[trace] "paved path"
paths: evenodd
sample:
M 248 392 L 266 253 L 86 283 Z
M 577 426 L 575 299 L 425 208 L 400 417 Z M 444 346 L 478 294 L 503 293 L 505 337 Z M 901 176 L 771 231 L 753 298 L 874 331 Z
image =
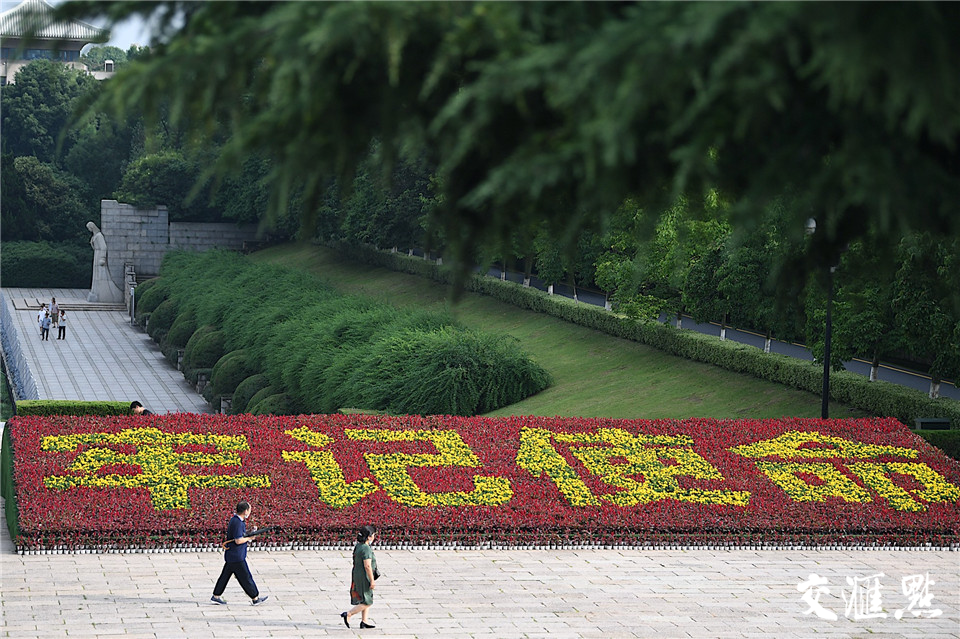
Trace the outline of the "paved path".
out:
M 377 559 L 383 573 L 370 617 L 380 627 L 363 635 L 390 637 L 567 638 L 650 637 L 748 637 L 807 638 L 813 636 L 954 639 L 960 635 L 960 552 L 912 551 L 517 550 L 378 550 Z M 4 527 L 1 549 L 3 637 L 188 637 L 192 639 L 236 636 L 296 638 L 358 635 L 359 617 L 347 631 L 337 614 L 348 607 L 347 578 L 350 561 L 347 551 L 250 551 L 249 562 L 262 593 L 271 597 L 262 606 L 252 607 L 234 580 L 225 591 L 228 607 L 209 604 L 212 587 L 222 565 L 220 553 L 14 555 Z M 862 578 L 882 573 L 880 595 L 886 617 L 856 620 L 846 614 L 841 589 L 850 594 L 846 578 Z M 901 592 L 901 580 L 909 575 L 929 573 L 930 610 L 941 610 L 939 618 L 894 615 L 910 602 Z M 809 614 L 797 586 L 813 572 L 828 579 L 830 592 L 820 596 L 819 603 L 839 617 L 831 622 Z
M 211 408 L 174 367 L 164 359 L 158 347 L 146 333 L 130 325 L 128 313 L 114 310 L 68 310 L 73 306 L 84 306 L 86 290 L 66 289 L 5 289 L 3 293 L 20 339 L 20 344 L 29 363 L 41 399 L 60 399 L 140 401 L 154 413 L 177 412 L 210 412 Z M 52 329 L 49 341 L 40 341 L 36 310 L 15 310 L 23 307 L 22 299 L 49 302 L 53 295 L 67 310 L 66 340 L 57 341 L 57 331 Z

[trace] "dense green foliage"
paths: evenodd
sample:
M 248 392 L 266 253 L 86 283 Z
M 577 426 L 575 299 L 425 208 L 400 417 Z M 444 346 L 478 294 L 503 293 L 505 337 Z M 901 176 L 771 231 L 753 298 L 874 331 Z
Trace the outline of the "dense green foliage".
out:
M 669 325 L 649 320 L 639 320 L 607 312 L 600 308 L 549 295 L 539 290 L 487 277 L 475 276 L 465 283 L 466 289 L 491 296 L 515 306 L 546 314 L 615 336 L 649 345 L 667 353 L 816 393 L 821 391 L 822 370 L 809 362 L 774 353 L 765 353 L 759 349 L 690 331 L 678 330 Z M 843 371 L 831 374 L 831 397 L 836 401 L 863 409 L 874 415 L 894 417 L 910 425 L 916 417 L 950 417 L 954 420 L 960 419 L 960 402 L 946 399 L 932 400 L 919 391 L 884 382 L 871 382 L 862 376 Z M 343 245 L 340 250 L 350 258 L 448 283 L 453 282 L 454 272 L 433 263 L 371 248 Z
M 103 401 L 55 400 L 22 400 L 17 402 L 17 415 L 37 415 L 41 416 L 52 415 L 98 415 L 105 416 L 130 414 L 130 402 Z
M 219 359 L 213 367 L 210 380 L 213 394 L 217 395 L 232 394 L 240 383 L 253 374 L 253 367 L 248 363 L 246 353 L 242 348 L 228 353 Z
M 960 460 L 960 429 L 955 428 L 951 430 L 925 430 L 913 431 L 918 435 L 934 446 L 940 449 L 954 459 Z
M 204 135 L 224 130 L 218 169 L 226 175 L 254 152 L 270 157 L 275 210 L 294 192 L 303 193 L 307 223 L 314 219 L 329 176 L 351 177 L 377 139 L 388 162 L 405 150 L 437 167 L 440 205 L 430 219 L 453 253 L 467 257 L 508 247 L 517 234 L 529 240 L 542 220 L 561 245 L 573 245 L 583 229 L 597 229 L 627 197 L 636 196 L 644 208 L 664 210 L 682 193 L 697 198 L 715 189 L 726 199 L 737 222 L 749 226 L 776 201 L 789 194 L 788 226 L 800 229 L 813 211 L 821 231 L 809 255 L 823 263 L 833 260 L 841 247 L 873 231 L 889 253 L 906 231 L 958 231 L 953 202 L 960 200 L 960 170 L 953 159 L 960 137 L 960 43 L 953 26 L 960 21 L 960 8 L 949 3 L 859 3 L 807 5 L 800 3 L 513 3 L 479 2 L 395 3 L 144 3 L 90 0 L 61 7 L 63 16 L 121 19 L 132 14 L 155 17 L 159 35 L 151 54 L 132 63 L 111 82 L 109 103 L 142 110 L 151 122 L 166 119 Z M 271 38 L 255 37 L 269 27 Z
M 246 378 L 238 384 L 232 398 L 231 412 L 236 413 L 240 413 L 245 412 L 249 402 L 258 392 L 269 386 L 269 380 L 265 375 L 258 373 Z
M 163 348 L 182 343 L 190 331 L 184 350 L 183 371 L 188 380 L 216 365 L 213 374 L 218 393 L 233 392 L 231 386 L 240 383 L 237 405 L 249 410 L 316 412 L 334 412 L 345 406 L 404 413 L 469 415 L 492 410 L 516 402 L 549 386 L 548 374 L 524 355 L 515 340 L 465 330 L 443 314 L 402 311 L 367 300 L 341 295 L 307 275 L 284 268 L 254 265 L 236 254 L 213 251 L 203 254 L 170 253 L 164 262 L 160 281 L 142 296 L 157 296 L 156 290 L 167 290 L 179 313 L 167 333 Z M 254 388 L 247 378 L 255 372 L 262 372 L 269 384 L 244 403 L 244 395 Z M 221 359 L 225 353 L 241 348 L 244 353 Z M 266 408 L 257 405 L 271 395 L 281 395 L 271 398 Z
M 69 288 L 89 288 L 92 276 L 92 261 L 89 249 L 84 250 L 72 244 L 52 244 L 45 242 L 4 242 L 0 260 L 0 269 L 5 287 L 46 287 Z

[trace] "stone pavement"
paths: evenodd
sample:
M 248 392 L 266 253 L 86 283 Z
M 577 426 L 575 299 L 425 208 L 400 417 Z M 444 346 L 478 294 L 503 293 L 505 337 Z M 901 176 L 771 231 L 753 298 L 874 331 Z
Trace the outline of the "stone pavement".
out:
M 370 617 L 379 628 L 360 632 L 358 616 L 348 631 L 337 615 L 348 607 L 349 551 L 250 551 L 249 564 L 262 593 L 271 598 L 254 608 L 234 580 L 226 590 L 227 607 L 208 602 L 223 561 L 219 553 L 14 555 L 4 526 L 0 558 L 2 570 L 2 637 L 77 637 L 206 638 L 238 636 L 294 638 L 340 636 L 517 638 L 521 637 L 584 638 L 774 637 L 788 639 L 818 636 L 954 639 L 960 635 L 960 553 L 944 551 L 729 550 L 375 550 L 381 572 Z M 879 574 L 884 618 L 852 619 L 869 608 L 847 610 L 840 590 L 849 598 L 852 588 L 846 580 Z M 939 617 L 894 616 L 911 602 L 900 589 L 903 577 L 929 573 L 929 611 L 941 610 Z M 796 587 L 812 573 L 830 580 L 818 603 L 839 617 L 832 622 L 804 612 L 810 608 Z
M 768 637 L 795 639 L 814 637 L 960 638 L 960 551 L 624 549 L 564 550 L 378 550 L 380 578 L 371 615 L 379 627 L 361 634 L 388 637 L 569 638 L 632 637 Z M 0 524 L 0 635 L 7 637 L 191 637 L 343 637 L 360 635 L 358 617 L 349 631 L 337 615 L 348 607 L 349 551 L 251 549 L 249 561 L 260 589 L 271 598 L 261 606 L 252 607 L 234 580 L 227 588 L 228 607 L 208 602 L 223 559 L 215 552 L 45 555 L 15 555 L 6 527 Z M 44 374 L 36 375 L 43 397 L 91 399 L 140 399 L 155 412 L 206 410 L 203 400 L 163 359 L 156 346 L 119 311 L 69 311 L 68 341 L 39 343 L 33 311 L 14 311 L 24 349 Z M 818 602 L 839 618 L 831 621 L 816 617 L 796 587 L 813 573 L 828 580 Z M 913 575 L 928 575 L 929 598 L 914 606 L 923 616 L 894 616 L 912 602 L 902 591 L 902 580 Z M 855 579 L 883 575 L 863 582 L 864 594 L 874 594 L 886 617 L 864 619 L 870 599 L 851 598 Z M 71 301 L 83 292 L 4 290 L 5 294 Z
M 86 290 L 70 289 L 16 289 L 4 288 L 3 292 L 15 324 L 21 346 L 30 365 L 41 399 L 117 400 L 126 401 L 138 400 L 155 413 L 176 412 L 211 412 L 210 407 L 174 367 L 164 359 L 158 347 L 145 332 L 131 326 L 128 313 L 116 310 L 71 310 L 71 307 L 90 308 L 85 302 Z M 67 310 L 66 339 L 58 341 L 56 329 L 51 329 L 50 341 L 40 341 L 37 323 L 37 307 L 25 311 L 23 300 L 49 302 L 53 295 Z

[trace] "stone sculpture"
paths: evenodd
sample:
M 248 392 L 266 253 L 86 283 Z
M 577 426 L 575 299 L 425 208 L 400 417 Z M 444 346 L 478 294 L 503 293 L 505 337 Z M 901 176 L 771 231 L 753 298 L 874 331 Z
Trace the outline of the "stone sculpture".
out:
M 91 221 L 86 224 L 86 228 L 92 233 L 90 243 L 94 251 L 92 283 L 90 292 L 87 298 L 88 302 L 116 303 L 124 301 L 122 293 L 112 279 L 109 271 L 107 245 L 103 235 L 99 228 Z

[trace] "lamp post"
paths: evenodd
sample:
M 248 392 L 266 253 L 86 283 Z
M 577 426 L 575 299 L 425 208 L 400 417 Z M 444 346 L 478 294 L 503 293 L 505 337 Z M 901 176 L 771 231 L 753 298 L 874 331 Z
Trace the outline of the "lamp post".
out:
M 823 363 L 821 414 L 822 419 L 829 419 L 829 399 L 830 377 L 831 349 L 832 325 L 833 281 L 833 276 L 836 266 L 830 265 L 827 271 L 827 295 Z M 816 222 L 814 218 L 808 218 L 805 229 L 806 235 L 813 235 L 816 231 Z

